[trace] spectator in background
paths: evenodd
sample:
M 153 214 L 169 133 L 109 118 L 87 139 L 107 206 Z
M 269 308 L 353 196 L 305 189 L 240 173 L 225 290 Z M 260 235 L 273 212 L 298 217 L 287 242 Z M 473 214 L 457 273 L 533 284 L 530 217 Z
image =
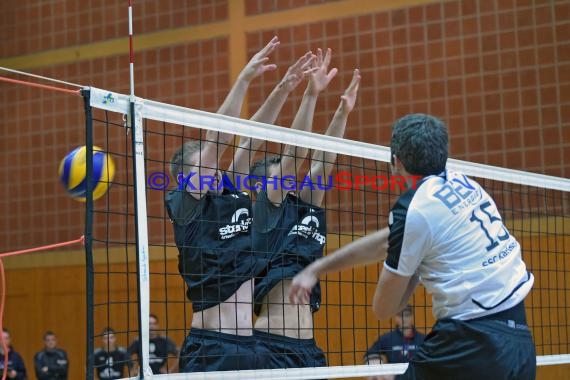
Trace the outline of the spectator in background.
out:
M 419 346 L 425 340 L 425 335 L 417 331 L 414 325 L 414 320 L 413 309 L 411 305 L 407 305 L 403 311 L 394 316 L 394 320 L 396 328 L 380 337 L 367 351 L 364 357 L 365 364 L 402 363 L 408 363 L 415 353 Z M 401 375 L 385 375 L 383 376 L 377 376 L 369 377 L 368 380 L 399 380 L 403 378 Z
M 34 364 L 36 376 L 38 380 L 67 380 L 68 376 L 68 366 L 69 364 L 67 354 L 64 350 L 57 348 L 57 339 L 55 334 L 51 330 L 44 333 L 44 349 L 36 353 L 34 357 Z
M 157 316 L 152 313 L 149 317 L 149 365 L 154 375 L 155 374 L 163 374 L 177 372 L 178 368 L 178 350 L 175 343 L 167 337 L 159 334 L 159 321 Z M 138 357 L 139 347 L 139 340 L 137 339 L 129 346 L 128 351 L 129 357 Z M 169 365 L 169 358 L 173 358 L 177 360 L 174 364 Z
M 123 378 L 125 368 L 130 361 L 129 356 L 126 349 L 116 345 L 116 341 L 115 330 L 107 326 L 102 332 L 101 337 L 101 347 L 96 349 L 94 353 L 95 359 L 95 366 L 98 377 L 101 380 L 114 380 Z
M 6 378 L 16 380 L 27 380 L 27 375 L 25 365 L 21 355 L 14 351 L 11 345 L 11 339 L 10 334 L 8 330 L 4 328 L 2 332 L 2 344 L 0 344 L 0 376 L 4 375 L 5 363 L 5 352 L 4 345 L 7 349 L 7 354 L 8 358 Z

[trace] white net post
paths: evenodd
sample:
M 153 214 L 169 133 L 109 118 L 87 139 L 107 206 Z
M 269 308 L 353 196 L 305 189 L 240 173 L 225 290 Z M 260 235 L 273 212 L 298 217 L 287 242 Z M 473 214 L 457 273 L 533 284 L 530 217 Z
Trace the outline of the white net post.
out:
M 149 265 L 149 251 L 147 217 L 146 187 L 145 168 L 144 137 L 142 111 L 143 106 L 139 100 L 135 99 L 130 108 L 134 113 L 133 124 L 132 122 L 135 186 L 135 201 L 136 209 L 135 213 L 136 223 L 136 232 L 139 293 L 140 343 L 142 348 L 140 362 L 142 375 L 145 378 L 152 376 L 152 371 L 149 365 L 149 338 L 150 292 Z
M 149 251 L 147 217 L 144 141 L 142 103 L 141 99 L 135 98 L 132 103 L 129 96 L 95 88 L 91 88 L 91 106 L 97 108 L 116 113 L 127 115 L 127 125 L 132 127 L 133 142 L 135 194 L 137 234 L 136 239 L 137 243 L 136 250 L 138 269 L 138 280 L 139 318 L 140 324 L 139 328 L 141 349 L 140 368 L 141 373 L 144 378 L 149 378 L 153 375 L 149 365 L 149 330 L 150 296 Z

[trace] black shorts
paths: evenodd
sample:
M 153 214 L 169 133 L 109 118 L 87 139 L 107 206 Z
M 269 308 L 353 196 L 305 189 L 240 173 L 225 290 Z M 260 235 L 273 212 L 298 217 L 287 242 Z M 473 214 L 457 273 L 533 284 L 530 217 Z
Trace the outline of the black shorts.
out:
M 467 321 L 448 319 L 443 319 L 437 322 L 434 327 L 412 359 L 402 378 L 406 379 L 469 380 L 473 379 L 514 380 L 534 380 L 536 376 L 536 353 L 530 330 L 525 324 L 520 324 L 512 320 L 495 319 L 491 317 Z
M 254 336 L 241 336 L 200 329 L 192 329 L 186 338 L 181 350 L 179 362 L 179 366 L 180 372 L 190 373 L 191 372 L 202 372 L 257 369 L 256 342 Z
M 257 342 L 257 352 L 260 368 L 269 369 L 316 367 L 326 366 L 326 359 L 323 351 L 317 345 L 314 339 L 298 339 L 254 330 L 254 335 Z

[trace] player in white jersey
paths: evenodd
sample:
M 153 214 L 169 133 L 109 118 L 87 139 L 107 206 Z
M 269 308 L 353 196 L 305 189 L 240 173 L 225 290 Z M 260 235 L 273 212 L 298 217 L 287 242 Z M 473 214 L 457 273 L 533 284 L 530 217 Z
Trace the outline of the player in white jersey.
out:
M 536 374 L 536 354 L 531 334 L 527 326 L 523 300 L 531 290 L 534 280 L 522 259 L 520 245 L 505 227 L 493 199 L 476 182 L 462 174 L 445 170 L 448 154 L 448 136 L 446 126 L 438 119 L 429 115 L 413 114 L 398 120 L 393 127 L 391 146 L 392 171 L 408 178 L 412 175 L 421 175 L 422 179 L 414 189 L 411 179 L 406 190 L 399 198 L 390 212 L 388 227 L 345 246 L 333 254 L 315 262 L 294 278 L 290 296 L 292 302 L 306 303 L 312 287 L 320 275 L 353 266 L 385 260 L 373 300 L 373 311 L 379 319 L 389 318 L 404 308 L 420 281 L 432 295 L 433 312 L 437 322 L 412 360 L 403 377 L 409 379 L 480 379 L 486 377 L 496 379 L 534 379 Z

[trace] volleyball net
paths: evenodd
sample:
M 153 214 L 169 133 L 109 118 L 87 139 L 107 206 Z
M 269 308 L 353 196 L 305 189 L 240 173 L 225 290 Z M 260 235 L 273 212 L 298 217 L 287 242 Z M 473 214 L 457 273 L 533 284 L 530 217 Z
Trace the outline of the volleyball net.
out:
M 314 125 L 315 132 L 305 132 L 176 106 L 93 88 L 86 88 L 87 144 L 101 146 L 112 156 L 116 167 L 115 178 L 107 196 L 93 203 L 88 201 L 87 246 L 93 262 L 88 262 L 88 277 L 92 286 L 89 293 L 88 341 L 92 348 L 102 337 L 104 327 L 113 326 L 118 340 L 128 345 L 137 340 L 141 343 L 130 350 L 129 376 L 134 378 L 142 367 L 143 378 L 191 379 L 195 378 L 294 379 L 348 378 L 405 372 L 406 364 L 364 364 L 364 355 L 379 337 L 395 328 L 395 321 L 376 321 L 371 310 L 371 301 L 383 262 L 322 277 L 320 310 L 314 313 L 313 333 L 318 346 L 325 352 L 328 367 L 185 374 L 151 375 L 158 362 L 163 372 L 177 372 L 176 351 L 160 353 L 153 341 L 156 335 L 169 338 L 179 348 L 190 330 L 192 306 L 186 295 L 186 286 L 178 269 L 178 252 L 171 222 L 164 203 L 165 195 L 179 185 L 169 172 L 170 156 L 189 139 L 205 143 L 204 137 L 206 130 L 236 135 L 223 157 L 221 168 L 227 168 L 241 137 L 267 141 L 262 147 L 248 152 L 257 159 L 282 154 L 283 144 L 319 151 L 333 152 L 337 155 L 331 175 L 315 185 L 306 182 L 304 176 L 311 164 L 311 152 L 303 163 L 299 162 L 299 176 L 286 183 L 267 183 L 271 186 L 289 186 L 291 191 L 310 186 L 321 186 L 325 194 L 321 207 L 325 210 L 327 230 L 324 254 L 330 254 L 343 245 L 387 226 L 390 207 L 401 193 L 403 184 L 389 173 L 389 148 L 362 142 L 322 135 L 326 125 Z M 570 363 L 570 334 L 568 317 L 570 306 L 570 180 L 449 159 L 448 168 L 460 171 L 479 182 L 495 200 L 509 232 L 521 242 L 525 262 L 536 278 L 534 287 L 526 302 L 528 319 L 536 346 L 539 365 Z M 435 321 L 431 313 L 431 299 L 421 285 L 410 299 L 418 332 L 427 333 Z M 251 193 L 252 189 L 247 173 L 236 173 L 234 184 L 240 191 Z M 98 365 L 90 354 L 88 373 L 93 373 Z M 149 323 L 151 313 L 155 320 Z

